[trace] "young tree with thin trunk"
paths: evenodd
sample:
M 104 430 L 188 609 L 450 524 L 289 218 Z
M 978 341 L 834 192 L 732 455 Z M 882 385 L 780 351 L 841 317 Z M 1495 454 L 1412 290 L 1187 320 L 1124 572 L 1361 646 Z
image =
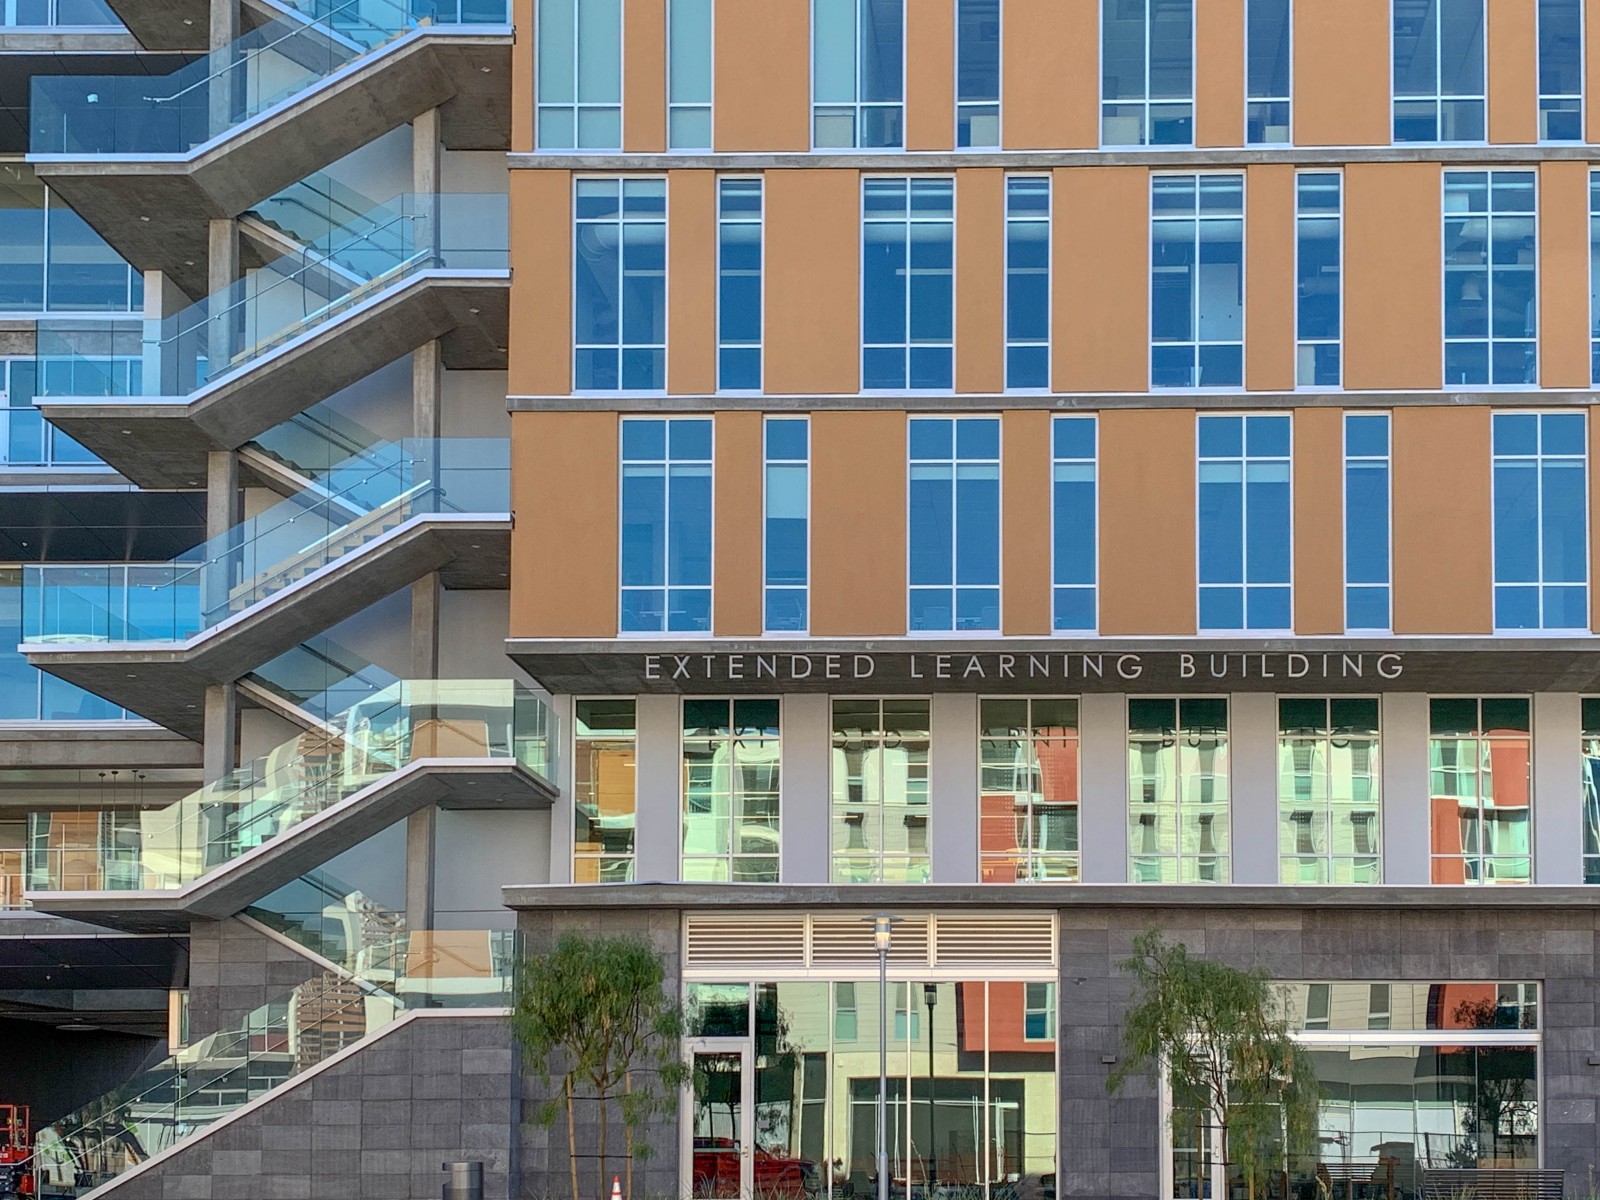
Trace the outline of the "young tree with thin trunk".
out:
M 1290 1036 L 1287 1003 L 1262 969 L 1241 970 L 1213 960 L 1191 957 L 1183 943 L 1168 944 L 1153 928 L 1135 939 L 1132 957 L 1119 966 L 1134 978 L 1134 994 L 1123 1020 L 1125 1054 L 1107 1079 L 1110 1092 L 1118 1091 L 1128 1078 L 1153 1066 L 1164 1072 L 1172 1094 L 1172 1113 L 1193 1112 L 1201 1131 L 1220 1129 L 1223 1161 L 1246 1180 L 1251 1195 L 1261 1195 L 1268 1175 L 1304 1154 L 1314 1154 L 1320 1091 L 1310 1057 Z
M 572 1200 L 580 1200 L 575 1109 L 579 1098 L 593 1099 L 599 1108 L 595 1200 L 609 1196 L 606 1173 L 610 1115 L 615 1102 L 621 1117 L 625 1156 L 626 1196 L 632 1196 L 634 1159 L 647 1159 L 652 1148 L 639 1131 L 654 1115 L 671 1111 L 687 1075 L 679 1050 L 683 1021 L 678 1003 L 663 990 L 665 971 L 661 957 L 643 941 L 630 938 L 589 938 L 572 932 L 562 936 L 552 953 L 522 963 L 511 1022 L 514 1037 L 534 1063 L 547 1090 L 560 1095 L 538 1107 L 534 1119 L 551 1127 L 565 1110 Z

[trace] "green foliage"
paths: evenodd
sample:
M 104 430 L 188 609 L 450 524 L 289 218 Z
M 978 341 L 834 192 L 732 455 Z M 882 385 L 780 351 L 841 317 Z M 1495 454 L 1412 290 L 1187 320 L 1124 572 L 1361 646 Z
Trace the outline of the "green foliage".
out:
M 1117 1091 L 1133 1075 L 1157 1065 L 1166 1073 L 1173 1097 L 1173 1112 L 1194 1115 L 1202 1126 L 1222 1129 L 1225 1159 L 1236 1172 L 1259 1184 L 1292 1160 L 1315 1151 L 1320 1090 L 1309 1055 L 1290 1038 L 1287 1006 L 1262 969 L 1243 971 L 1212 960 L 1191 957 L 1183 943 L 1168 944 L 1155 929 L 1136 938 L 1131 958 L 1119 965 L 1134 978 L 1134 998 L 1124 1017 L 1124 1055 L 1108 1079 L 1108 1090 Z
M 572 1198 L 580 1200 L 575 1157 L 574 1100 L 586 1093 L 599 1107 L 598 1193 L 607 1196 L 606 1163 L 608 1122 L 613 1101 L 619 1110 L 625 1136 L 630 1193 L 633 1160 L 648 1157 L 651 1147 L 636 1137 L 653 1115 L 671 1112 L 688 1073 L 679 1053 L 683 1019 L 678 1004 L 663 990 L 664 966 L 660 956 L 644 941 L 631 938 L 587 938 L 574 932 L 562 936 L 551 954 L 521 963 L 511 1023 L 515 1038 L 536 1067 L 541 1081 L 560 1095 L 535 1109 L 535 1121 L 552 1126 L 564 1108 L 567 1117 Z

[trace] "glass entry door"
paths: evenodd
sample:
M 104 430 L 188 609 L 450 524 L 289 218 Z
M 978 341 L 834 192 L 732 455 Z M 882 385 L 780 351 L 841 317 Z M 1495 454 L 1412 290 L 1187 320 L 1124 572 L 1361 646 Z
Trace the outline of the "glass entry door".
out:
M 690 1194 L 695 1200 L 742 1200 L 753 1195 L 752 1143 L 753 1123 L 753 1085 L 748 1042 L 708 1040 L 688 1043 L 691 1071 L 686 1127 L 691 1141 L 688 1154 Z

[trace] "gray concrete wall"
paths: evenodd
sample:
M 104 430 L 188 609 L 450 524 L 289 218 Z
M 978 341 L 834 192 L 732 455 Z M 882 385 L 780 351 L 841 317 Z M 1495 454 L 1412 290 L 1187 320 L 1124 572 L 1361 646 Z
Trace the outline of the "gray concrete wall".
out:
M 234 917 L 219 921 L 197 920 L 191 925 L 190 942 L 189 1019 L 191 1040 L 237 1026 L 251 1011 L 290 992 L 295 986 L 323 973 L 323 969 L 297 951 Z
M 549 911 L 518 913 L 518 928 L 524 935 L 524 952 L 531 957 L 550 952 L 563 932 L 573 929 L 587 936 L 636 937 L 647 941 L 665 962 L 664 990 L 672 997 L 681 993 L 681 942 L 679 914 L 675 911 L 610 913 Z M 540 1200 L 570 1195 L 568 1140 L 564 1115 L 548 1128 L 530 1119 L 522 1128 L 520 1146 L 522 1188 L 517 1200 Z M 632 1194 L 636 1197 L 667 1197 L 680 1195 L 677 1110 L 675 1105 L 668 1116 L 652 1120 L 641 1133 L 654 1152 L 635 1164 Z M 593 1102 L 578 1106 L 576 1132 L 581 1188 L 592 1194 L 598 1143 L 598 1108 Z M 531 1064 L 524 1063 L 521 1083 L 525 1109 L 530 1118 L 553 1093 Z M 612 1110 L 604 1170 L 607 1178 L 625 1173 L 620 1114 Z
M 263 1106 L 194 1142 L 113 1191 L 117 1200 L 437 1200 L 444 1184 L 441 1162 L 465 1159 L 485 1162 L 485 1200 L 507 1200 L 518 1115 L 514 1053 L 504 1019 L 452 1015 L 419 1017 L 298 1085 L 287 1086 Z

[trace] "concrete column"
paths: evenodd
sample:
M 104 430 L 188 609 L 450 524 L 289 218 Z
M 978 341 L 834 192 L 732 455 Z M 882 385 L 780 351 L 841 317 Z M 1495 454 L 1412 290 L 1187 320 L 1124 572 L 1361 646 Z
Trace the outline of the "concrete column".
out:
M 209 130 L 213 137 L 230 126 L 234 112 L 232 98 L 242 92 L 243 75 L 239 69 L 212 76 L 209 86 L 210 121 Z M 209 19 L 209 49 L 215 52 L 227 46 L 240 36 L 240 0 L 211 0 Z
M 1233 861 L 1231 879 L 1234 884 L 1276 884 L 1278 880 L 1277 827 L 1276 695 L 1268 693 L 1236 693 L 1230 696 L 1230 778 L 1231 840 Z
M 782 697 L 780 801 L 781 881 L 786 884 L 829 883 L 831 870 L 831 740 L 830 697 L 816 694 L 792 694 Z
M 1092 883 L 1126 883 L 1128 860 L 1128 770 L 1126 713 L 1127 697 L 1123 694 L 1084 694 L 1080 700 L 1079 717 L 1080 816 L 1079 823 L 1082 881 Z
M 179 312 L 189 304 L 188 298 L 161 270 L 148 270 L 143 273 L 145 283 L 142 340 L 142 392 L 146 395 L 178 394 L 182 354 L 182 348 L 176 346 L 165 356 L 161 351 L 163 319 Z
M 209 686 L 204 693 L 203 731 L 204 735 L 202 760 L 203 780 L 207 785 L 216 782 L 236 768 L 237 708 L 235 688 L 232 683 Z
M 1381 697 L 1382 817 L 1383 882 L 1392 885 L 1425 885 L 1431 881 L 1431 850 L 1429 748 L 1429 708 L 1427 695 L 1412 693 L 1386 693 Z
M 237 222 L 231 218 L 211 219 L 208 224 L 208 289 L 213 305 L 207 324 L 207 350 L 211 373 L 216 375 L 240 347 L 239 333 L 241 329 L 242 311 L 229 306 L 226 291 L 240 278 L 240 252 Z
M 436 889 L 437 807 L 429 806 L 408 816 L 406 823 L 406 906 L 408 927 L 413 930 L 433 929 Z M 433 574 L 411 585 L 411 680 L 435 679 L 438 675 L 440 593 L 437 574 Z M 427 719 L 433 714 L 413 705 L 412 722 Z
M 549 879 L 551 883 L 571 883 L 573 878 L 575 778 L 574 750 L 575 738 L 574 703 L 571 695 L 555 695 L 549 701 L 555 721 L 559 746 L 555 782 L 560 790 L 560 797 L 551 810 L 551 835 L 549 841 Z
M 636 801 L 637 805 L 635 878 L 639 881 L 675 881 L 679 878 L 681 829 L 680 804 L 680 697 L 676 695 L 640 695 L 637 700 Z
M 1581 697 L 1566 693 L 1537 693 L 1532 700 L 1532 832 L 1534 855 L 1534 882 L 1543 885 L 1577 885 L 1583 883 L 1583 777 L 1577 756 L 1582 734 Z
M 420 439 L 436 439 L 442 436 L 442 412 L 440 396 L 442 385 L 442 342 L 436 339 L 426 343 L 412 353 L 413 436 Z
M 229 533 L 237 527 L 239 498 L 238 457 L 233 451 L 210 451 L 207 456 L 206 534 L 210 547 L 207 560 L 201 568 L 202 603 L 207 612 L 219 612 L 227 605 L 229 591 L 237 581 L 238 565 Z
M 239 0 L 211 0 L 210 11 L 209 48 L 213 50 L 220 49 L 235 40 L 239 35 Z
M 414 211 L 413 235 L 415 247 L 435 245 L 438 231 L 438 214 L 433 199 L 441 190 L 441 129 L 440 110 L 436 108 L 417 116 L 412 123 L 413 146 L 412 159 L 412 190 L 416 207 Z
M 939 883 L 978 883 L 979 773 L 978 697 L 974 694 L 935 694 L 931 701 L 931 722 L 929 832 L 933 882 Z

